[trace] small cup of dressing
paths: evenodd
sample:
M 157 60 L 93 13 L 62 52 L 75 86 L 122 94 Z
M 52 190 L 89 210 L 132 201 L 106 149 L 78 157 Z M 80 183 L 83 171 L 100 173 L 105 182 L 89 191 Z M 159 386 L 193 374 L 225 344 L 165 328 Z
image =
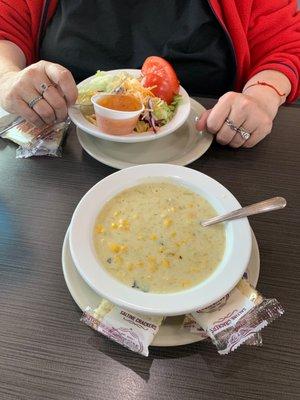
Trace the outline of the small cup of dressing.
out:
M 90 98 L 94 107 L 97 123 L 97 125 L 101 132 L 112 135 L 127 135 L 132 133 L 140 115 L 144 108 L 143 104 L 133 95 L 121 94 L 99 93 Z

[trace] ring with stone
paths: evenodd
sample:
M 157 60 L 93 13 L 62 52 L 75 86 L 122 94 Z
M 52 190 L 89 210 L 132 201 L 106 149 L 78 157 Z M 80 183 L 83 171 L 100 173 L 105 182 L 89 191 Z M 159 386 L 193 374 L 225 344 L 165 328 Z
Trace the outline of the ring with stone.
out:
M 241 137 L 245 140 L 248 140 L 250 138 L 251 134 L 242 127 L 240 127 L 237 129 L 237 133 L 239 133 Z
M 227 118 L 226 117 L 225 122 L 230 128 L 231 129 L 240 135 L 244 140 L 248 140 L 250 137 L 251 136 L 249 132 L 247 131 L 242 127 L 237 127 L 232 120 L 231 120 Z
M 41 83 L 40 86 L 41 93 L 43 96 L 44 92 L 50 87 L 55 85 L 52 84 L 49 84 L 49 85 L 46 83 Z

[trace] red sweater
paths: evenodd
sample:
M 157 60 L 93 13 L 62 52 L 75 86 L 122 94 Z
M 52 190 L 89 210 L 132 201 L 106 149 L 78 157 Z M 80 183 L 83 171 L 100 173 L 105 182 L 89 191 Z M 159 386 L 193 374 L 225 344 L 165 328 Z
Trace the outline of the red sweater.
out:
M 296 0 L 210 0 L 211 6 L 224 29 L 228 32 L 235 50 L 237 67 L 236 76 L 236 90 L 241 91 L 244 85 L 250 77 L 263 70 L 270 69 L 282 72 L 290 79 L 292 89 L 287 101 L 294 101 L 300 94 L 300 14 L 297 10 Z M 28 64 L 35 62 L 38 58 L 38 49 L 41 21 L 45 0 L 0 0 L 0 39 L 10 40 L 19 46 L 24 53 Z M 57 5 L 57 0 L 50 0 L 47 22 L 52 18 Z

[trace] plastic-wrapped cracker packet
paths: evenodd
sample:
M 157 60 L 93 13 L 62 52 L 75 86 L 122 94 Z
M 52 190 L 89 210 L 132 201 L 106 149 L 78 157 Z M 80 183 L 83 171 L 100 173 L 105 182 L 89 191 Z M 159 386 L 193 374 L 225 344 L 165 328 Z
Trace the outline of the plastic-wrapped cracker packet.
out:
M 191 314 L 187 314 L 184 319 L 183 322 L 182 327 L 183 329 L 196 334 L 199 336 L 199 340 L 204 340 L 209 338 L 209 336 L 207 332 L 202 328 Z M 256 333 L 245 341 L 245 344 L 250 345 L 257 346 L 261 346 L 262 344 L 262 337 L 260 332 Z
M 192 333 L 198 334 L 199 336 L 199 340 L 209 339 L 209 336 L 206 331 L 202 328 L 191 314 L 187 314 L 184 319 L 183 321 L 182 328 Z M 258 346 L 262 346 L 262 336 L 260 332 L 256 333 L 245 341 L 245 344 L 249 345 Z M 222 298 L 219 302 L 215 303 L 216 309 L 223 302 L 226 297 Z M 248 271 L 246 271 L 243 276 L 243 278 L 248 279 L 249 275 Z
M 2 138 L 7 139 L 19 145 L 19 146 L 16 152 L 16 158 L 26 158 L 34 156 L 44 156 L 61 157 L 61 146 L 67 130 L 70 124 L 70 120 L 41 128 L 37 128 L 30 123 L 22 120 L 19 117 L 11 115 L 6 115 L 0 119 L 0 135 Z
M 182 325 L 182 329 L 183 329 L 189 332 L 197 334 L 199 336 L 199 340 L 202 340 L 210 338 L 209 337 L 205 330 L 199 325 L 192 315 L 188 314 L 186 315 L 185 316 Z
M 106 300 L 102 300 L 99 306 L 93 310 L 89 307 L 86 309 L 81 318 L 82 321 L 95 330 L 106 336 L 112 340 L 133 351 L 146 356 L 150 354 L 148 349 L 158 331 L 164 317 L 145 316 L 138 314 L 119 308 Z
M 243 278 L 232 291 L 219 301 L 204 309 L 197 310 L 192 315 L 198 323 L 207 333 L 217 348 L 219 354 L 227 354 L 237 348 L 242 344 L 247 342 L 248 339 L 254 338 L 256 333 L 258 333 L 275 319 L 284 313 L 283 309 L 276 299 L 266 299 L 257 291 Z

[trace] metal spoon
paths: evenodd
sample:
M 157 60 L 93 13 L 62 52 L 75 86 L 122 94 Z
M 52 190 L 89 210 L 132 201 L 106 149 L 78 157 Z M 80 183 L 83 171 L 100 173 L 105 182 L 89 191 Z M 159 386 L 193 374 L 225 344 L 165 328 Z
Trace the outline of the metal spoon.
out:
M 208 226 L 212 225 L 228 220 L 243 218 L 248 216 L 262 213 L 276 210 L 284 208 L 287 204 L 286 200 L 282 197 L 275 197 L 270 199 L 259 202 L 239 209 L 223 215 L 217 216 L 200 222 L 202 226 Z

